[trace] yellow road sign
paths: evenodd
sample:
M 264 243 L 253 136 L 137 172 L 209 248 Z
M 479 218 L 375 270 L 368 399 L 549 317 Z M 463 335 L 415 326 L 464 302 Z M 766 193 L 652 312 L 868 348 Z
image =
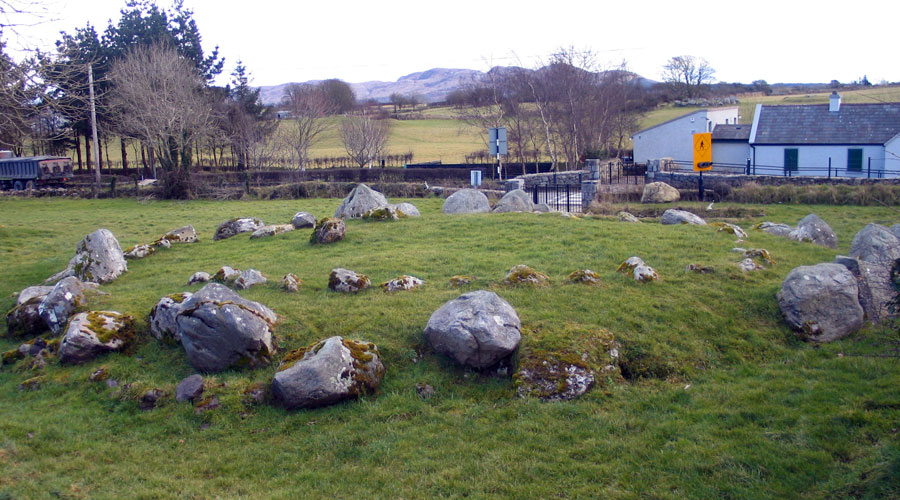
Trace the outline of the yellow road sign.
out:
M 712 169 L 712 144 L 711 133 L 695 133 L 693 136 L 693 171 L 706 171 Z

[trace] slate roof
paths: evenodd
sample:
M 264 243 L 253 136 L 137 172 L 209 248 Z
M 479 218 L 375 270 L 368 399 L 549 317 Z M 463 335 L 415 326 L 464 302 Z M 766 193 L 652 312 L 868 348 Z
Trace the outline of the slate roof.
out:
M 723 142 L 732 141 L 747 142 L 749 139 L 752 126 L 748 124 L 719 124 L 713 129 L 712 136 L 712 140 L 715 142 Z
M 900 133 L 900 103 L 874 103 L 872 104 L 842 104 L 838 112 L 829 112 L 829 104 L 817 105 L 805 105 L 761 106 L 754 144 L 789 144 L 793 145 L 816 144 L 839 144 L 843 145 L 884 144 Z

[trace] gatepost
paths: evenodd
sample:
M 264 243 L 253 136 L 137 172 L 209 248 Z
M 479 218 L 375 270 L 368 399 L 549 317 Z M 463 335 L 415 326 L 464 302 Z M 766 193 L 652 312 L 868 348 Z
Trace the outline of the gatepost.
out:
M 582 197 L 582 211 L 586 213 L 597 192 L 597 188 L 599 184 L 600 170 L 600 164 L 598 159 L 589 159 L 584 162 L 589 174 L 587 177 L 582 179 L 581 187 Z

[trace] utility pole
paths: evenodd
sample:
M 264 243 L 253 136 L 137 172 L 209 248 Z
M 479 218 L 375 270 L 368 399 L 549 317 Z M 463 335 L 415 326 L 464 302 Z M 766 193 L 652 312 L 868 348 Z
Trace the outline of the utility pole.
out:
M 99 148 L 97 128 L 93 78 L 92 65 L 88 63 L 89 91 L 93 147 L 93 157 L 95 172 L 95 198 L 99 192 L 101 180 L 100 173 L 99 152 Z

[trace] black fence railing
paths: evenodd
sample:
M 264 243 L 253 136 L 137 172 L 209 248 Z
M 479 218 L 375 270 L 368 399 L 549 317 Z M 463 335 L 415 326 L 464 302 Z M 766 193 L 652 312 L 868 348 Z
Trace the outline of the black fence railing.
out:
M 536 185 L 531 188 L 532 200 L 534 204 L 538 204 L 543 203 L 548 205 L 551 210 L 565 212 L 582 212 L 582 194 L 581 187 L 567 184 L 552 184 L 548 185 Z
M 793 167 L 754 164 L 750 163 L 741 164 L 720 162 L 713 162 L 711 170 L 707 173 L 716 174 L 722 174 L 790 177 L 799 176 L 815 177 L 864 178 L 870 179 L 889 178 L 900 178 L 900 170 L 874 167 L 871 161 L 857 169 L 841 168 L 830 165 L 809 165 Z M 676 160 L 668 162 L 675 165 L 678 172 L 688 172 L 693 171 L 693 161 Z

